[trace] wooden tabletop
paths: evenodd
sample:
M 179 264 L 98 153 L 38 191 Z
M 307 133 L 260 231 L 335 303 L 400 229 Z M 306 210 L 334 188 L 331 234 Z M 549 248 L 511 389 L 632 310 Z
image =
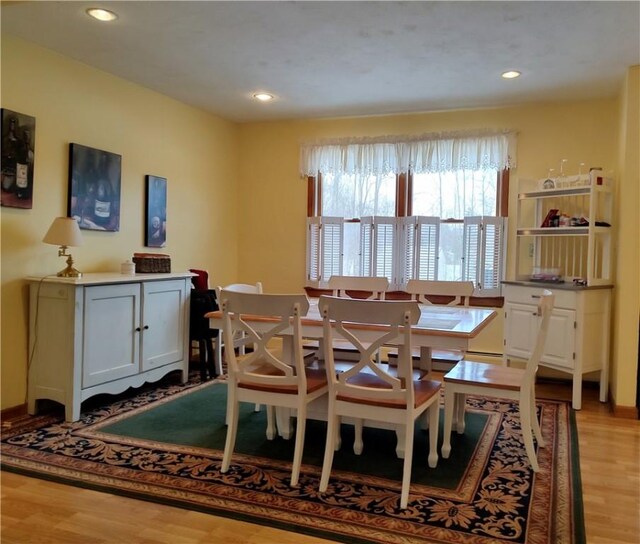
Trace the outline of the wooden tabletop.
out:
M 446 336 L 454 337 L 475 338 L 497 315 L 495 310 L 484 308 L 474 308 L 459 306 L 432 306 L 420 304 L 421 314 L 418 324 L 414 326 L 414 334 L 419 335 Z M 318 308 L 318 298 L 311 298 L 309 311 L 302 321 L 303 327 L 322 327 L 322 321 Z M 222 311 L 215 311 L 204 315 L 212 321 L 211 326 L 221 328 Z M 248 322 L 274 322 L 276 318 L 261 316 L 250 316 L 246 315 L 242 318 Z M 384 330 L 386 326 L 366 325 L 354 325 L 353 329 Z

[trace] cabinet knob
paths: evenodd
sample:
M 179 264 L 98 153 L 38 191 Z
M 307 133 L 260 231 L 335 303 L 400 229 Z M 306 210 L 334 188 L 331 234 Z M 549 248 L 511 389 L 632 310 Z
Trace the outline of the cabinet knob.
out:
M 140 332 L 141 330 L 140 326 L 139 328 L 138 326 L 135 330 L 136 332 Z
M 148 330 L 149 328 L 148 324 L 147 326 L 146 324 L 143 328 L 145 329 L 143 330 Z
M 531 298 L 536 299 L 540 299 L 541 297 L 541 295 L 531 295 Z

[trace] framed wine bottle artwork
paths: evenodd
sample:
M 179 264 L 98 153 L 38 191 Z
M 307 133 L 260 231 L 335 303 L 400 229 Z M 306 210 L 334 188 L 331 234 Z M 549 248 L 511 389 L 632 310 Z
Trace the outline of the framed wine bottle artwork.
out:
M 146 175 L 145 225 L 145 247 L 166 247 L 167 213 L 167 179 L 152 175 Z
M 31 116 L 3 108 L 1 112 L 1 126 L 2 139 L 0 173 L 0 187 L 1 191 L 0 202 L 2 206 L 28 209 L 32 208 L 34 172 L 35 134 L 35 118 Z
M 68 216 L 76 219 L 81 229 L 111 231 L 119 231 L 121 183 L 121 155 L 89 147 L 75 143 L 70 143 L 69 166 Z

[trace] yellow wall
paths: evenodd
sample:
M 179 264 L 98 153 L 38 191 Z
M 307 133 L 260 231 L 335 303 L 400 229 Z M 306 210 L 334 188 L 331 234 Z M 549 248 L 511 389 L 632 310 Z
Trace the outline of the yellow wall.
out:
M 518 131 L 518 167 L 512 178 L 510 209 L 516 210 L 517 177 L 534 178 L 545 176 L 550 167 L 558 168 L 561 159 L 566 158 L 569 172 L 576 171 L 580 162 L 613 170 L 616 165 L 617 105 L 614 99 L 584 102 L 404 115 L 246 124 L 241 127 L 241 172 L 243 200 L 243 220 L 240 225 L 240 236 L 243 246 L 239 258 L 239 270 L 265 281 L 266 288 L 273 290 L 300 289 L 305 283 L 305 252 L 306 182 L 298 176 L 298 151 L 300 142 L 326 138 L 404 134 L 489 128 L 508 128 Z M 502 348 L 503 315 L 499 315 L 489 329 L 481 334 L 470 348 L 477 351 L 500 352 Z M 515 266 L 515 256 L 511 253 L 508 260 L 508 276 L 512 277 Z M 509 246 L 515 247 L 515 221 L 510 225 Z
M 66 214 L 69 143 L 74 142 L 123 155 L 120 231 L 116 233 L 83 231 L 84 245 L 71 251 L 81 271 L 119 271 L 119 264 L 137 251 L 144 251 L 144 186 L 146 173 L 168 178 L 168 232 L 166 248 L 154 251 L 170 253 L 174 272 L 192 267 L 207 268 L 214 282 L 228 283 L 237 279 L 237 230 L 233 227 L 236 217 L 238 146 L 238 127 L 234 124 L 36 46 L 2 35 L 2 107 L 33 116 L 36 120 L 33 210 L 1 207 L 1 246 L 2 298 L 1 331 L 2 409 L 25 403 L 27 352 L 27 295 L 24 276 L 52 274 L 65 267 L 55 247 L 41 243 L 42 238 L 54 217 Z
M 640 66 L 634 66 L 628 70 L 621 94 L 619 127 L 620 127 L 618 166 L 620 181 L 617 197 L 617 235 L 616 288 L 614 292 L 614 308 L 612 334 L 613 346 L 613 359 L 611 381 L 611 389 L 614 402 L 619 405 L 626 406 L 634 405 L 637 385 L 638 345 L 638 331 L 640 316 L 640 149 Z
M 2 37 L 2 106 L 37 117 L 34 208 L 30 211 L 2 208 L 2 409 L 24 403 L 27 335 L 26 291 L 23 280 L 25 275 L 53 273 L 63 266 L 54 248 L 40 242 L 54 216 L 66 214 L 68 143 L 74 142 L 123 154 L 123 184 L 120 233 L 84 232 L 85 245 L 73 251 L 78 267 L 85 271 L 116 270 L 120 262 L 143 247 L 144 174 L 160 175 L 169 178 L 169 232 L 166 252 L 171 254 L 174 271 L 196 266 L 208 268 L 215 283 L 263 281 L 266 291 L 299 291 L 304 287 L 306 183 L 298 177 L 298 151 L 300 142 L 330 137 L 371 136 L 485 128 L 510 128 L 518 131 L 518 167 L 513 178 L 509 207 L 515 211 L 517 178 L 538 178 L 565 158 L 570 172 L 576 170 L 579 162 L 625 172 L 619 181 L 624 217 L 636 217 L 638 206 L 638 173 L 631 167 L 638 148 L 637 69 L 625 86 L 623 114 L 618 99 L 406 115 L 258 123 L 236 125 L 32 45 L 10 38 Z M 619 229 L 617 259 L 619 285 L 614 323 L 635 327 L 637 343 L 638 289 L 638 219 Z M 632 406 L 635 402 L 635 360 L 633 341 L 614 335 L 613 388 L 618 404 Z M 489 352 L 501 348 L 502 315 L 472 348 Z M 509 243 L 513 248 L 515 224 L 510 225 Z M 513 274 L 514 258 L 508 257 L 508 273 Z M 621 256 L 635 256 L 635 265 Z M 626 292 L 636 297 L 626 304 Z

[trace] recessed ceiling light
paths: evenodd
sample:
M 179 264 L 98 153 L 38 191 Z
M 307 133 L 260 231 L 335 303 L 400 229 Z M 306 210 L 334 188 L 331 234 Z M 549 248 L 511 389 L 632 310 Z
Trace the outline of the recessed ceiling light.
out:
M 257 100 L 265 102 L 270 101 L 274 99 L 274 97 L 272 94 L 261 92 L 253 94 L 253 98 L 257 99 Z
M 519 77 L 522 73 L 518 71 L 506 71 L 501 74 L 501 77 L 507 79 L 511 79 Z
M 111 11 L 100 8 L 91 8 L 87 9 L 86 13 L 90 16 L 100 21 L 107 22 L 112 21 L 118 18 L 117 14 Z

